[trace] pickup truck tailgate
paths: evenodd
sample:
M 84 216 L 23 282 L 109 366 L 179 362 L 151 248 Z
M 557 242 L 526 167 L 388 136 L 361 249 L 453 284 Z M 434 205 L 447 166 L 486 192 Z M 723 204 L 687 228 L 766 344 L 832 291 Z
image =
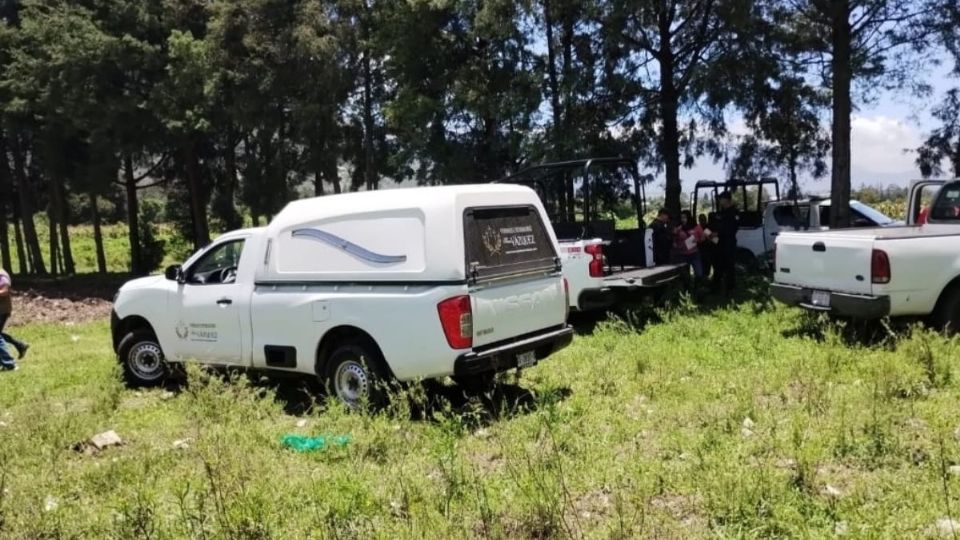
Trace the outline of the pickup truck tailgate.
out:
M 517 283 L 494 286 L 487 286 L 471 292 L 473 303 L 474 346 L 482 346 L 548 329 L 563 326 L 566 318 L 566 299 L 561 278 L 556 276 L 522 281 Z
M 855 231 L 836 231 L 809 233 L 782 233 L 776 240 L 775 282 L 817 290 L 832 291 L 866 295 L 871 294 L 871 260 L 875 237 L 875 233 L 869 230 Z

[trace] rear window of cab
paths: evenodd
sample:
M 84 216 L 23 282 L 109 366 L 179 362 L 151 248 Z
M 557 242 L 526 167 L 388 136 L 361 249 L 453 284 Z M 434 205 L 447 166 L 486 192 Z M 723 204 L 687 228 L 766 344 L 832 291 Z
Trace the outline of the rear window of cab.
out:
M 467 275 L 474 280 L 491 280 L 533 273 L 554 271 L 559 269 L 559 261 L 555 248 L 538 211 L 533 206 L 487 207 L 468 208 L 464 213 L 464 228 Z
M 928 221 L 956 222 L 960 220 L 960 182 L 945 184 L 940 190 L 938 195 L 931 209 Z

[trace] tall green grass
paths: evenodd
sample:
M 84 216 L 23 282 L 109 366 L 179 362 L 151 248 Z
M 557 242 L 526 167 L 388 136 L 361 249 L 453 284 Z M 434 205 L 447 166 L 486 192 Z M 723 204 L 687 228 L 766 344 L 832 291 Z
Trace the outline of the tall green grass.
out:
M 107 270 L 112 273 L 121 273 L 130 271 L 130 252 L 127 226 L 121 223 L 101 226 Z M 77 273 L 92 273 L 97 271 L 96 250 L 92 225 L 77 225 L 67 227 Z M 169 224 L 158 224 L 158 237 L 166 242 L 165 248 L 166 256 L 161 266 L 181 262 L 188 256 L 193 246 L 178 236 Z M 47 222 L 38 218 L 36 224 L 42 254 L 46 268 L 51 269 L 49 230 Z M 15 245 L 13 225 L 8 226 L 13 271 L 19 271 L 19 258 Z
M 687 302 L 661 313 L 642 330 L 617 319 L 582 329 L 573 346 L 524 373 L 505 407 L 493 407 L 484 400 L 448 401 L 434 394 L 432 408 L 411 410 L 405 397 L 382 415 L 351 414 L 334 404 L 314 402 L 312 390 L 291 384 L 260 384 L 243 377 L 228 379 L 191 370 L 189 384 L 180 391 L 126 389 L 120 382 L 105 322 L 78 326 L 32 326 L 16 329 L 35 345 L 19 372 L 0 374 L 0 538 L 570 538 L 829 537 L 840 531 L 852 537 L 900 538 L 921 536 L 939 518 L 956 516 L 960 486 L 950 467 L 960 462 L 958 385 L 955 374 L 960 342 L 917 328 L 864 336 L 791 310 L 747 302 L 729 309 L 702 310 Z M 350 435 L 347 447 L 300 455 L 279 446 L 284 433 Z M 70 447 L 107 428 L 117 430 L 126 444 L 94 455 L 79 454 Z

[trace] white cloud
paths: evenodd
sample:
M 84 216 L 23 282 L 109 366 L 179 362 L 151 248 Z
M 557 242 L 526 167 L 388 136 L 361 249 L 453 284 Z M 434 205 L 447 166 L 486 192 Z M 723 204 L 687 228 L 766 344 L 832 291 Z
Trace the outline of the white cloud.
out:
M 851 123 L 851 168 L 867 173 L 916 175 L 915 154 L 904 152 L 905 149 L 914 149 L 922 143 L 921 135 L 918 129 L 900 119 L 882 115 L 872 115 L 868 116 L 853 116 Z

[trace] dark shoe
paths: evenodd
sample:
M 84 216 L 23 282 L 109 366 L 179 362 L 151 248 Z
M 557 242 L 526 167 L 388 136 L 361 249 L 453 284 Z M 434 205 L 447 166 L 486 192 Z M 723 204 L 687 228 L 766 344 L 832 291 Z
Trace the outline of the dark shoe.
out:
M 17 365 L 10 367 L 3 366 L 2 371 L 15 371 L 19 369 L 19 366 L 15 366 Z
M 24 343 L 21 347 L 17 347 L 18 353 L 18 357 L 19 359 L 23 359 L 26 355 L 30 347 L 29 343 Z

